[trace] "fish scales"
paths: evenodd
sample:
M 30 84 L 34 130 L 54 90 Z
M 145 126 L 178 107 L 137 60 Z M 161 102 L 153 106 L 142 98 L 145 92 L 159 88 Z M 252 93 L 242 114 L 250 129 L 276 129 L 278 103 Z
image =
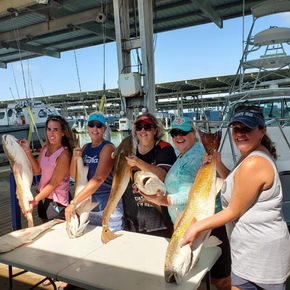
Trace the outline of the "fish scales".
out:
M 90 196 L 83 200 L 76 208 L 74 217 L 71 217 L 71 221 L 67 223 L 67 227 L 66 225 L 68 236 L 71 238 L 76 238 L 82 235 L 86 226 L 89 222 L 88 218 L 90 213 L 92 209 L 96 207 L 98 203 L 92 203 L 92 196 Z M 77 159 L 76 164 L 75 188 L 74 198 L 81 192 L 88 182 L 87 177 L 89 167 L 84 165 L 82 158 L 81 157 Z
M 113 180 L 110 194 L 108 202 L 104 210 L 103 215 L 103 226 L 101 239 L 104 244 L 115 238 L 119 236 L 119 235 L 112 233 L 109 229 L 108 225 L 111 214 L 113 213 L 117 205 L 125 191 L 127 187 L 130 180 L 131 172 L 131 167 L 129 166 L 125 157 L 129 156 L 136 153 L 136 148 L 133 137 L 130 135 L 123 140 L 114 152 L 112 157 L 115 159 L 114 166 Z
M 33 196 L 31 192 L 31 186 L 33 177 L 33 173 L 31 164 L 25 152 L 21 146 L 17 143 L 17 139 L 12 135 L 2 135 L 2 142 L 5 153 L 8 158 L 13 172 L 16 185 L 16 194 L 19 201 L 20 207 L 24 213 L 30 209 L 29 201 L 33 201 Z M 28 227 L 33 227 L 34 224 L 33 221 L 32 213 L 26 213 L 26 217 L 28 222 Z
M 180 246 L 181 240 L 187 229 L 193 220 L 198 221 L 213 215 L 215 210 L 215 202 L 217 190 L 216 185 L 216 163 L 214 157 L 212 162 L 203 165 L 200 169 L 190 190 L 187 206 L 181 218 L 176 227 L 167 249 L 164 271 L 165 275 L 165 280 L 168 282 L 176 282 L 177 284 L 181 284 L 184 278 L 197 261 L 204 243 L 208 238 L 211 230 L 202 232 L 198 238 L 193 243 L 191 247 L 187 245 L 181 248 Z M 221 137 L 221 132 L 219 131 L 213 134 L 200 133 L 203 144 L 208 153 L 211 153 L 218 149 Z

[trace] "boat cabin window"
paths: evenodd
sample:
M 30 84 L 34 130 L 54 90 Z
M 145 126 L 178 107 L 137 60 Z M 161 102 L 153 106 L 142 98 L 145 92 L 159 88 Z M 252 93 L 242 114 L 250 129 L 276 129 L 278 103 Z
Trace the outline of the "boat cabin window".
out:
M 250 106 L 254 105 L 259 106 L 262 108 L 265 119 L 267 121 L 275 119 L 288 118 L 290 117 L 290 100 L 284 99 L 268 99 L 266 100 L 254 100 L 243 103 L 243 105 Z M 240 103 L 239 103 L 234 106 L 230 108 L 229 112 L 228 112 L 226 121 L 230 121 L 232 117 L 234 111 L 236 107 L 240 105 Z M 274 121 L 273 122 L 269 122 L 267 126 L 276 126 L 278 122 Z
M 10 109 L 8 111 L 8 117 L 11 117 L 13 115 L 13 111 L 14 110 Z
M 0 112 L 0 119 L 4 119 L 5 116 L 5 112 Z
M 39 111 L 38 116 L 40 118 L 46 118 L 47 117 L 47 113 L 45 109 L 44 111 L 43 109 Z

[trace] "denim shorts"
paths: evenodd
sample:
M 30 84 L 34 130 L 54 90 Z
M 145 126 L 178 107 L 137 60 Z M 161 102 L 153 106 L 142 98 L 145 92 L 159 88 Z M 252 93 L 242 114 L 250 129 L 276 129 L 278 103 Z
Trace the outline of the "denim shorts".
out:
M 236 286 L 238 288 L 242 290 L 258 290 L 262 289 L 269 290 L 285 290 L 286 288 L 286 281 L 285 283 L 277 284 L 269 284 L 255 283 L 244 279 L 231 272 L 231 282 L 232 286 Z
M 110 229 L 117 230 L 122 230 L 124 227 L 124 220 L 123 207 L 122 203 L 119 203 L 116 208 L 114 212 L 114 213 L 111 214 L 108 225 Z M 89 224 L 92 225 L 98 226 L 102 226 L 102 219 L 103 211 L 99 211 L 97 212 L 91 211 L 88 218 L 90 220 Z

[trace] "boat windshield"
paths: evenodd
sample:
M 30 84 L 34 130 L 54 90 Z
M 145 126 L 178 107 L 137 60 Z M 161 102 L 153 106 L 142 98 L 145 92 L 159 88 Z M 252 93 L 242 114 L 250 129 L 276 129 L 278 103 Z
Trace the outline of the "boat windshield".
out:
M 270 99 L 260 100 L 256 100 L 252 99 L 242 103 L 239 102 L 231 105 L 229 109 L 225 115 L 225 121 L 230 121 L 236 108 L 240 105 L 253 106 L 257 106 L 261 107 L 262 110 L 266 121 L 267 122 L 267 126 L 274 126 L 278 123 L 276 122 L 278 121 L 287 126 L 290 126 L 290 122 L 285 122 L 284 118 L 290 118 L 290 99 L 276 99 L 278 98 L 273 99 L 269 98 Z

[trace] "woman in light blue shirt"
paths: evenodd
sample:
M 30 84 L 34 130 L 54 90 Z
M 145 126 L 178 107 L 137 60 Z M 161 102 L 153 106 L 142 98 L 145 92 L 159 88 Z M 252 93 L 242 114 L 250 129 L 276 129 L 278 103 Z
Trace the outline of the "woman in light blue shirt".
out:
M 176 117 L 169 132 L 171 135 L 173 142 L 180 154 L 170 170 L 167 174 L 164 182 L 166 186 L 167 194 L 164 196 L 150 196 L 146 195 L 147 199 L 157 204 L 164 206 L 168 206 L 168 210 L 173 223 L 176 225 L 186 207 L 190 190 L 195 180 L 195 178 L 203 162 L 205 150 L 201 143 L 198 142 L 195 128 L 194 130 L 193 121 L 189 118 L 181 116 L 183 117 Z M 229 244 L 225 228 L 225 226 L 212 230 L 212 235 L 217 237 L 223 242 L 220 246 L 222 249 L 222 254 L 211 270 L 211 274 L 212 282 L 218 290 L 226 290 L 231 288 L 230 283 L 231 261 Z M 216 212 L 222 211 L 220 196 L 218 195 L 216 202 Z

